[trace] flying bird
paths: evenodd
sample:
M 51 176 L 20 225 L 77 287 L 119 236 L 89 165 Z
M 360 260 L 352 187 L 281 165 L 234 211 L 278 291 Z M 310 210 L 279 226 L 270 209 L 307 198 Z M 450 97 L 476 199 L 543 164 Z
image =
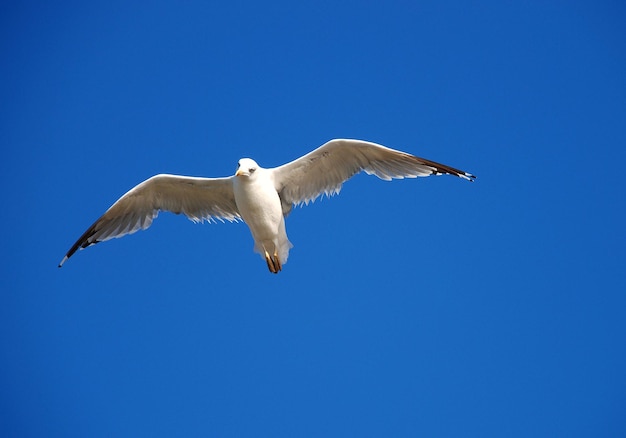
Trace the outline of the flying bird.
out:
M 339 193 L 344 182 L 361 171 L 384 180 L 421 177 L 448 174 L 472 181 L 476 176 L 466 172 L 377 144 L 360 140 L 336 139 L 295 160 L 275 168 L 263 168 L 250 158 L 240 158 L 234 177 L 206 178 L 161 174 L 151 177 L 134 187 L 115 202 L 71 247 L 58 266 L 62 266 L 76 251 L 103 241 L 124 236 L 149 227 L 160 211 L 168 211 L 178 214 L 182 213 L 194 222 L 213 221 L 217 220 L 235 222 L 243 220 L 249 227 L 255 243 L 254 250 L 266 261 L 269 271 L 276 274 L 287 261 L 292 246 L 286 234 L 285 219 L 295 205 L 307 205 L 322 195 L 332 196 Z

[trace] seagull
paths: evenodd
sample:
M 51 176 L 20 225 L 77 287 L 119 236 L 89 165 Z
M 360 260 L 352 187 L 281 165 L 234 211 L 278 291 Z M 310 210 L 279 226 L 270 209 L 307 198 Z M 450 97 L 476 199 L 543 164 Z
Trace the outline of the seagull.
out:
M 285 219 L 294 206 L 307 205 L 323 195 L 329 197 L 339 193 L 344 182 L 361 171 L 384 180 L 423 177 L 433 175 L 450 174 L 473 182 L 475 175 L 368 141 L 346 139 L 334 139 L 298 159 L 274 168 L 263 168 L 250 158 L 240 158 L 234 177 L 208 178 L 163 174 L 156 175 L 135 186 L 120 198 L 79 237 L 59 263 L 60 268 L 76 251 L 103 241 L 124 236 L 149 227 L 160 211 L 182 213 L 195 223 L 206 221 L 246 222 L 255 242 L 254 250 L 266 261 L 270 273 L 278 274 L 288 259 L 291 243 L 286 235 Z

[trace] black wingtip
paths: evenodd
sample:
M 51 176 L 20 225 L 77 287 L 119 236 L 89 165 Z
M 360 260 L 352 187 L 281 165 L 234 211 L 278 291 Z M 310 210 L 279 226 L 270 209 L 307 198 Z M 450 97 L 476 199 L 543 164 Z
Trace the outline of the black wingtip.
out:
M 58 268 L 61 268 L 65 262 L 69 259 L 69 257 L 67 254 L 61 261 L 58 265 Z

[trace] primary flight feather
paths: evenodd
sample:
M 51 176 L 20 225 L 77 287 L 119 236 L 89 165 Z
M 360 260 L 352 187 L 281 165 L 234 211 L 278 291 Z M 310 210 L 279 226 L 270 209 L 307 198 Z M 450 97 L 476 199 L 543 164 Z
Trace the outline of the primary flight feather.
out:
M 251 158 L 240 159 L 234 176 L 219 178 L 202 178 L 163 174 L 154 176 L 134 187 L 113 204 L 74 244 L 60 262 L 59 268 L 78 250 L 108 239 L 120 237 L 149 227 L 159 211 L 182 213 L 195 222 L 207 220 L 234 221 L 243 220 L 249 227 L 255 242 L 255 249 L 265 260 L 271 273 L 278 273 L 287 261 L 291 244 L 287 237 L 284 219 L 291 210 L 293 205 L 307 204 L 324 194 L 331 196 L 339 192 L 343 183 L 354 175 L 362 171 L 385 180 L 451 174 L 473 182 L 475 176 L 466 172 L 377 144 L 358 140 L 336 139 L 293 161 L 278 167 L 267 169 L 262 168 Z

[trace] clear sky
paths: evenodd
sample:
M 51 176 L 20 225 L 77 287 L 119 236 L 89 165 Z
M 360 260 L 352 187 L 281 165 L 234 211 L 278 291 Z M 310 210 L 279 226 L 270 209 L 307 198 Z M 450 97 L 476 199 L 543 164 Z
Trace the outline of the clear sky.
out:
M 626 9 L 621 1 L 552 1 L 152 2 L 9 2 L 0 6 L 0 120 L 3 251 L 0 280 L 0 435 L 10 437 L 227 436 L 437 436 L 441 437 L 626 436 L 626 192 L 622 173 L 626 156 Z M 213 177 L 233 175 L 238 158 L 250 156 L 267 168 L 295 159 L 330 139 L 343 137 L 370 140 L 477 174 L 475 184 L 448 176 L 388 182 L 361 174 L 346 183 L 340 195 L 293 211 L 286 224 L 294 248 L 281 274 L 270 275 L 244 224 L 193 224 L 183 217 L 162 213 L 149 230 L 80 251 L 60 270 L 56 265 L 81 233 L 130 187 L 159 172 Z

